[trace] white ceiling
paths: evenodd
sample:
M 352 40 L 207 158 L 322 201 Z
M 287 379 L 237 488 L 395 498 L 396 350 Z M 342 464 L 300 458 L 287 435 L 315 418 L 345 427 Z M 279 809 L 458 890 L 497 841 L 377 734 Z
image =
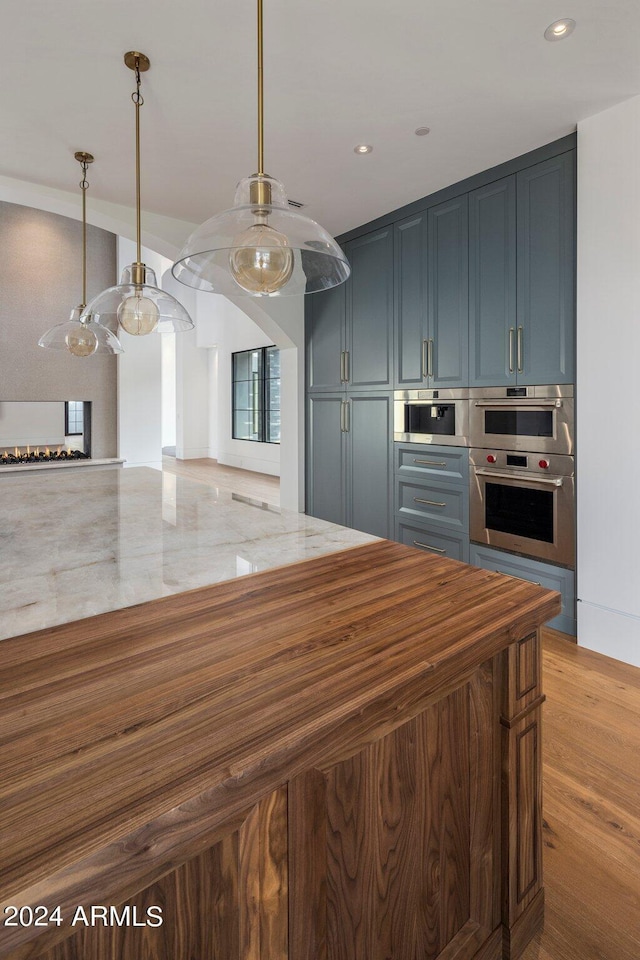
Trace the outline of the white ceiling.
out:
M 640 92 L 640 1 L 630 0 L 265 0 L 266 169 L 285 184 L 289 197 L 306 203 L 305 212 L 337 234 L 486 168 L 573 131 L 580 120 Z M 152 67 L 143 80 L 143 208 L 196 223 L 231 205 L 236 182 L 256 169 L 255 0 L 0 0 L 0 174 L 63 189 L 75 190 L 80 176 L 72 154 L 79 148 L 95 153 L 90 195 L 119 204 L 134 203 L 132 74 L 121 61 L 126 50 L 138 49 L 150 56 Z M 550 43 L 542 38 L 548 23 L 568 16 L 578 21 L 574 34 L 565 41 Z M 373 154 L 357 157 L 352 148 L 362 142 L 374 145 Z M 414 136 L 416 126 L 431 126 L 430 136 Z

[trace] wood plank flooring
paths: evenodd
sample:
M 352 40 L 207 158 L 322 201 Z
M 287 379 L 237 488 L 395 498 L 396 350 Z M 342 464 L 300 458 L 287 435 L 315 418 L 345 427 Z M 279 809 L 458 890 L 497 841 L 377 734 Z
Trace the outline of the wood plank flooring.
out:
M 640 960 L 640 670 L 588 651 L 549 629 L 544 632 L 543 654 L 546 701 L 544 708 L 544 860 L 546 895 L 546 928 L 528 947 L 522 960 Z M 217 465 L 214 461 L 174 461 L 166 469 L 191 478 L 230 486 L 247 495 L 267 499 L 262 481 L 274 491 L 279 480 Z
M 543 684 L 548 698 L 543 709 L 544 859 L 546 897 L 545 930 L 528 947 L 522 960 L 638 960 L 640 956 L 640 670 L 576 646 L 554 631 L 546 629 L 543 644 Z
M 280 478 L 220 464 L 216 460 L 203 458 L 199 459 L 179 460 L 169 456 L 163 456 L 163 471 L 192 480 L 231 490 L 236 493 L 255 498 L 274 505 L 280 505 Z

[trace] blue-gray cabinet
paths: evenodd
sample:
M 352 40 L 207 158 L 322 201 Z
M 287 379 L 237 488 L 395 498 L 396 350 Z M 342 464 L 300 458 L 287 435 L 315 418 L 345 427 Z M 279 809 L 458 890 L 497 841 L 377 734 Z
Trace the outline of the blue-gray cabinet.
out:
M 575 382 L 575 151 L 570 151 L 522 170 L 471 192 L 469 196 L 470 247 L 469 286 L 470 337 L 470 386 L 529 385 Z
M 305 305 L 306 315 L 306 349 L 307 389 L 316 392 L 332 392 L 345 390 L 344 373 L 344 352 L 346 348 L 346 306 L 345 283 L 329 290 L 307 297 Z
M 344 244 L 353 272 L 346 283 L 309 297 L 305 305 L 307 388 L 314 392 L 356 391 L 390 389 L 393 385 L 393 229 L 389 227 Z
M 548 589 L 556 590 L 561 594 L 562 610 L 558 616 L 549 621 L 548 625 L 571 636 L 576 636 L 576 616 L 575 573 L 571 570 L 531 558 L 513 554 L 483 545 L 472 543 L 470 550 L 470 563 L 481 568 L 509 575 L 536 583 Z
M 576 226 L 575 203 L 575 150 L 537 164 L 517 173 L 517 332 L 516 355 L 517 382 L 524 385 L 547 383 L 573 383 L 575 378 L 575 270 Z
M 396 360 L 395 383 L 397 388 L 408 388 L 421 386 L 451 388 L 467 386 L 468 369 L 468 228 L 467 195 L 450 200 L 395 224 L 395 348 Z
M 428 357 L 429 337 L 426 284 L 427 260 L 427 216 L 426 211 L 395 224 L 395 354 L 396 360 L 395 383 L 397 388 L 409 389 L 428 385 Z
M 427 272 L 428 320 L 430 344 L 427 353 L 430 386 L 446 388 L 464 387 L 468 385 L 468 198 L 466 194 L 428 209 Z
M 306 486 L 307 514 L 341 525 L 347 525 L 347 443 L 344 428 L 345 399 L 343 394 L 318 393 L 309 395 L 307 403 L 307 477 Z
M 356 239 L 346 244 L 345 249 L 352 268 L 351 276 L 346 285 L 346 340 L 345 379 L 348 391 L 389 389 L 393 388 L 393 228 L 389 227 Z
M 467 448 L 407 443 L 394 443 L 395 478 L 394 483 L 395 517 L 395 539 L 402 543 L 451 558 L 469 562 L 469 457 Z
M 391 537 L 393 528 L 392 478 L 393 462 L 393 400 L 391 392 L 348 393 L 320 393 L 308 395 L 307 433 L 308 439 L 307 478 L 307 514 L 382 537 Z
M 469 359 L 470 385 L 474 387 L 508 385 L 516 381 L 516 175 L 511 175 L 469 193 Z
M 347 513 L 349 526 L 376 536 L 389 538 L 393 536 L 392 472 L 393 468 L 393 400 L 391 392 L 353 394 L 348 397 L 345 410 L 348 464 L 347 495 Z

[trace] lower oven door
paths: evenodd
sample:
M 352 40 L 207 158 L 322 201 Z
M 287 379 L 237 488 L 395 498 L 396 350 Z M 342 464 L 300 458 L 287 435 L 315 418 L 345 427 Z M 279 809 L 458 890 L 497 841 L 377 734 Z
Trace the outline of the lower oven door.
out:
M 470 539 L 476 541 L 571 568 L 575 568 L 575 497 L 573 476 L 531 476 L 476 466 L 471 472 L 470 509 Z

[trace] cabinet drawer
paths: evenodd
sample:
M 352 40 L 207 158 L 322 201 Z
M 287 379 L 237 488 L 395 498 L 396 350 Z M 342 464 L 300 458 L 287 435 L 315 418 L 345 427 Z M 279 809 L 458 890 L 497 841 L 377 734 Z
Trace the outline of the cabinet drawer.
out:
M 464 447 L 448 447 L 417 444 L 400 443 L 395 442 L 395 469 L 396 475 L 404 477 L 423 478 L 427 480 L 439 479 L 449 482 L 468 485 L 469 467 L 468 449 Z
M 414 547 L 459 561 L 468 562 L 469 558 L 469 542 L 468 537 L 462 534 L 451 533 L 441 528 L 427 524 L 410 523 L 396 517 L 396 540 L 402 544 Z
M 575 572 L 570 570 L 529 558 L 522 557 L 473 543 L 470 549 L 470 563 L 481 568 L 498 572 L 536 583 L 560 593 L 562 600 L 562 610 L 560 615 L 549 621 L 547 625 L 572 636 L 576 636 Z
M 414 482 L 396 478 L 396 513 L 408 520 L 424 519 L 455 530 L 460 533 L 468 533 L 468 490 L 464 487 L 448 484 Z

